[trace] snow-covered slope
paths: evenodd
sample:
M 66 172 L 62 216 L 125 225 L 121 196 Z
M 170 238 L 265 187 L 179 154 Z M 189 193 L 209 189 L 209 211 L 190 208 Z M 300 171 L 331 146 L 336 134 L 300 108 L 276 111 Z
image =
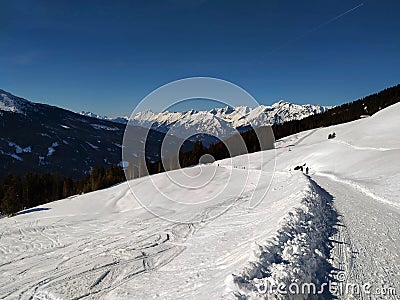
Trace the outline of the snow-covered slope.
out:
M 261 299 L 266 298 L 291 299 L 295 296 L 277 293 L 277 285 L 313 283 L 319 288 L 333 278 L 344 284 L 369 284 L 373 298 L 397 299 L 387 294 L 383 297 L 376 294 L 390 288 L 399 290 L 400 216 L 400 177 L 398 161 L 400 155 L 399 122 L 400 104 L 396 104 L 368 118 L 345 124 L 303 132 L 278 141 L 277 149 L 240 156 L 206 165 L 184 169 L 191 178 L 199 174 L 198 180 L 213 174 L 209 183 L 196 189 L 189 189 L 172 183 L 170 178 L 180 173 L 174 171 L 133 180 L 131 186 L 137 198 L 145 202 L 149 209 L 164 218 L 158 218 L 138 204 L 126 183 L 104 190 L 62 200 L 28 210 L 15 217 L 0 219 L 0 271 L 3 275 L 0 279 L 0 298 L 19 299 L 70 299 L 74 298 L 103 299 Z M 351 299 L 354 294 L 324 290 L 323 298 Z M 268 192 L 257 207 L 250 208 L 249 203 L 258 198 L 268 186 L 273 175 L 273 180 Z M 163 193 L 174 197 L 187 204 L 166 202 L 154 185 L 161 187 Z M 310 178 L 298 171 L 293 167 L 304 164 L 309 167 Z M 168 222 L 164 219 L 189 220 L 185 223 Z M 296 295 L 300 299 L 313 298 L 313 294 Z M 336 132 L 336 139 L 327 139 L 328 133 Z M 275 287 L 272 296 L 268 294 L 267 286 Z M 221 187 L 228 183 L 230 187 L 219 194 Z M 363 298 L 372 297 L 364 292 Z
M 333 203 L 337 212 L 337 222 L 333 228 L 336 232 L 330 238 L 333 245 L 329 260 L 333 267 L 332 276 L 338 280 L 344 290 L 347 285 L 357 285 L 360 291 L 340 291 L 337 295 L 340 299 L 359 298 L 386 299 L 397 299 L 400 286 L 398 278 L 399 274 L 400 232 L 400 176 L 399 167 L 400 149 L 399 126 L 400 102 L 383 110 L 368 118 L 340 125 L 303 132 L 277 142 L 277 170 L 295 173 L 294 167 L 306 164 L 313 180 L 324 189 Z M 239 285 L 237 292 L 244 295 L 260 295 L 252 290 L 272 280 L 287 283 L 287 279 L 282 274 L 274 275 L 277 265 L 263 264 L 264 272 L 270 272 L 270 276 L 263 275 L 258 278 L 249 276 L 246 268 L 240 273 L 243 283 Z M 254 153 L 249 156 L 251 161 L 257 162 L 266 153 Z M 255 260 L 254 264 L 262 263 L 264 255 L 269 255 L 269 249 Z M 328 134 L 336 132 L 336 138 L 328 140 Z M 308 272 L 309 268 L 299 265 L 301 272 Z M 293 270 L 285 266 L 284 269 L 291 275 Z M 369 286 L 367 290 L 362 290 L 363 285 Z

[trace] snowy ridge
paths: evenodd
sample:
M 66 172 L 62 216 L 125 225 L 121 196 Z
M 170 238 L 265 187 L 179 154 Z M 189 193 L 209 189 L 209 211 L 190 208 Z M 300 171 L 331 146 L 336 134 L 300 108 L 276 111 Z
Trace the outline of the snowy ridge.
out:
M 106 116 L 102 116 L 94 113 L 85 111 L 82 111 L 78 114 L 85 116 L 94 118 L 104 120 L 110 121 L 118 123 L 125 124 L 128 122 L 129 118 L 130 117 L 121 117 L 111 118 Z
M 331 247 L 328 239 L 334 234 L 333 227 L 337 220 L 337 214 L 332 204 L 332 197 L 318 186 L 314 181 L 310 180 L 309 186 L 305 193 L 300 207 L 289 213 L 282 223 L 281 227 L 274 238 L 259 244 L 253 260 L 237 275 L 232 275 L 233 287 L 233 292 L 238 299 L 253 299 L 274 297 L 274 299 L 287 299 L 287 294 L 298 299 L 311 299 L 310 290 L 306 288 L 302 294 L 301 289 L 309 284 L 315 284 L 315 296 L 317 300 L 322 294 L 325 298 L 330 296 L 328 289 L 322 290 L 321 285 L 328 282 L 332 267 L 329 261 Z M 294 282 L 300 290 L 300 293 L 290 295 L 289 286 Z M 278 288 L 285 293 L 277 293 Z M 320 291 L 321 295 L 317 295 Z
M 275 124 L 279 124 L 287 121 L 304 118 L 308 116 L 326 111 L 329 107 L 308 104 L 304 105 L 293 104 L 282 100 L 270 106 L 261 105 L 255 108 L 244 106 L 217 108 L 207 111 L 201 111 L 191 110 L 184 112 L 174 112 L 168 111 L 156 113 L 149 110 L 137 113 L 130 118 L 126 117 L 112 118 L 95 114 L 88 112 L 81 112 L 82 115 L 122 123 L 128 122 L 132 125 L 155 129 L 162 132 L 166 132 L 170 130 L 172 134 L 182 138 L 199 133 L 205 133 L 222 139 L 230 136 L 238 130 L 245 130 L 248 126 L 257 127 Z
M 197 134 L 198 133 L 205 133 L 221 138 L 232 135 L 235 131 L 229 122 L 216 116 L 210 112 L 206 111 L 199 111 L 192 110 L 185 112 L 165 112 L 156 114 L 150 111 L 142 112 L 135 115 L 129 122 L 129 124 L 148 128 L 152 128 L 162 132 L 168 132 L 182 138 Z
M 0 89 L 0 111 L 7 111 L 22 114 L 26 111 L 26 107 L 29 103 L 29 101 L 19 97 L 17 97 L 5 91 Z
M 230 108 L 228 107 L 216 109 L 210 111 L 218 117 L 231 123 L 233 127 L 238 128 L 251 125 L 256 126 L 268 125 L 286 122 L 292 120 L 304 118 L 311 115 L 321 113 L 331 108 L 331 107 L 307 104 L 303 105 L 296 105 L 282 100 L 270 106 L 261 105 L 255 108 L 250 108 L 245 106 Z

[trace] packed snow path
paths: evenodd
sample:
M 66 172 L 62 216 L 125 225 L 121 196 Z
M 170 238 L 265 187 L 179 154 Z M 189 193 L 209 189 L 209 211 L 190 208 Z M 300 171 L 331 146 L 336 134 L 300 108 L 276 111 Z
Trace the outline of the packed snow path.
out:
M 389 204 L 381 202 L 350 185 L 333 180 L 329 177 L 313 175 L 313 178 L 326 190 L 334 196 L 335 207 L 340 215 L 340 223 L 335 227 L 338 231 L 333 240 L 334 246 L 332 258 L 334 267 L 344 275 L 344 284 L 357 284 L 361 287 L 364 283 L 372 286 L 367 290 L 365 294 L 360 287 L 360 292 L 353 295 L 356 299 L 398 299 L 393 291 L 400 291 L 400 269 L 399 265 L 400 245 L 399 233 L 400 227 L 400 213 L 399 209 Z M 351 296 L 351 290 L 348 294 L 343 296 Z
M 398 299 L 400 292 L 400 169 L 399 161 L 400 155 L 400 104 L 395 104 L 369 118 L 326 128 L 301 133 L 284 139 L 278 143 L 281 148 L 278 161 L 278 169 L 293 169 L 293 166 L 305 163 L 310 167 L 311 177 L 334 198 L 333 203 L 339 216 L 339 222 L 335 227 L 337 232 L 333 239 L 332 262 L 334 269 L 332 276 L 341 273 L 344 284 L 349 284 L 349 291 L 341 291 L 337 297 L 344 299 L 352 298 L 361 299 Z M 336 132 L 336 138 L 328 140 L 327 135 Z M 292 146 L 291 151 L 283 152 L 284 147 Z M 369 286 L 366 293 L 361 288 L 363 284 Z M 350 290 L 356 285 L 362 292 Z

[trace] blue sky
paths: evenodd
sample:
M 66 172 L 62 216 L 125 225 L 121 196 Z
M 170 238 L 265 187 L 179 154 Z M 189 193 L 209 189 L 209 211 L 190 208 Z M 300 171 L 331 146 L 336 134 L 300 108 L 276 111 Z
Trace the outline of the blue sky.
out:
M 152 1 L 26 1 L 0 0 L 0 88 L 34 101 L 48 103 L 76 111 L 85 110 L 112 116 L 129 114 L 140 100 L 153 90 L 171 81 L 192 76 L 212 76 L 230 81 L 248 90 L 260 103 L 270 104 L 281 99 L 297 103 L 311 103 L 325 105 L 334 105 L 353 100 L 399 83 L 400 76 L 400 34 L 399 1 L 358 1 L 344 0 L 310 1 L 260 0 L 243 1 L 172 0 Z

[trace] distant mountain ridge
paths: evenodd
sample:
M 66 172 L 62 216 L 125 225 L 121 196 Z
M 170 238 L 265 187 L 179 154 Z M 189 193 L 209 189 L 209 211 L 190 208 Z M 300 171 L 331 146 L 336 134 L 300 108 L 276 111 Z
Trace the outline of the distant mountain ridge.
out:
M 26 109 L 31 106 L 31 102 L 27 100 L 13 95 L 5 91 L 0 89 L 0 111 L 4 111 L 22 114 L 25 113 Z
M 221 139 L 228 137 L 238 131 L 242 131 L 246 130 L 250 127 L 256 127 L 268 125 L 279 124 L 289 121 L 302 119 L 311 115 L 323 113 L 332 107 L 307 104 L 303 105 L 293 104 L 282 100 L 270 106 L 262 105 L 255 108 L 251 108 L 247 106 L 217 108 L 207 111 L 201 111 L 191 110 L 184 112 L 172 112 L 168 111 L 155 113 L 150 110 L 136 113 L 133 118 L 125 117 L 111 118 L 104 116 L 100 116 L 90 112 L 81 112 L 80 114 L 104 120 L 108 120 L 113 122 L 126 124 L 128 121 L 133 125 L 154 129 L 165 133 L 168 132 L 182 138 L 202 133 L 217 137 Z

